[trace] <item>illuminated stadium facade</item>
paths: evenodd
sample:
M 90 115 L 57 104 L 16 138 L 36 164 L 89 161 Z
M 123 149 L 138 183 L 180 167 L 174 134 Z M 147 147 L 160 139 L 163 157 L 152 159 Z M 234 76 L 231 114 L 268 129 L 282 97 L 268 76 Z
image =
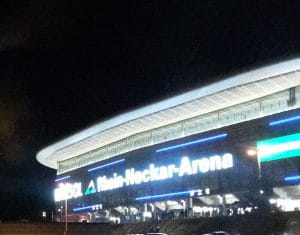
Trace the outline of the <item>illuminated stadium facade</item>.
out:
M 109 220 L 120 222 L 131 222 L 180 217 L 228 215 L 250 213 L 261 208 L 264 198 L 274 208 L 285 211 L 299 210 L 300 204 L 300 58 L 250 71 L 180 95 L 121 115 L 90 127 L 43 149 L 37 155 L 37 160 L 46 166 L 57 169 L 54 193 L 58 220 L 62 219 L 67 203 L 69 220 L 76 221 L 88 220 L 93 222 Z

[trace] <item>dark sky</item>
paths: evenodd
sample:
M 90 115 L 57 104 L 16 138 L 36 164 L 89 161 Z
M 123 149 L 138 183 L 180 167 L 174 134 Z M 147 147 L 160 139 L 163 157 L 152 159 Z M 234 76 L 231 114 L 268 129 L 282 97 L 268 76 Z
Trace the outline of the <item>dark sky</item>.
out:
M 203 85 L 217 80 L 225 76 L 259 66 L 299 56 L 300 50 L 300 8 L 299 1 L 217 1 L 165 0 L 111 1 L 73 1 L 57 0 L 41 1 L 35 0 L 27 1 L 1 0 L 0 5 L 0 202 L 0 220 L 28 218 L 32 220 L 37 218 L 43 209 L 50 210 L 53 206 L 52 185 L 55 175 L 55 171 L 42 166 L 34 159 L 38 150 L 66 136 L 90 125 L 118 114 Z

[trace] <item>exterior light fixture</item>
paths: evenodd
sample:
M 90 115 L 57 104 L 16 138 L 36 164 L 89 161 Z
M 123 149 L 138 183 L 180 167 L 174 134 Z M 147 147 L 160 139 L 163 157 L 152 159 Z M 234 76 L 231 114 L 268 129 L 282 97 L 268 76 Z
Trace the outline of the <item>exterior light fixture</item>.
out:
M 246 152 L 248 156 L 252 157 L 257 155 L 257 151 L 254 149 L 248 149 Z

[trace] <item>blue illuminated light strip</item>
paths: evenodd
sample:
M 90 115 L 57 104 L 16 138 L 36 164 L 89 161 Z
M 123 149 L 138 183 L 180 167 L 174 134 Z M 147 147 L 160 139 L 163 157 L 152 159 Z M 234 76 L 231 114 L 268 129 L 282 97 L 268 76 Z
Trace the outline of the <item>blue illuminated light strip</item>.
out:
M 139 197 L 135 199 L 136 201 L 147 200 L 156 199 L 160 199 L 168 197 L 176 196 L 191 195 L 189 194 L 196 192 L 193 190 L 189 191 L 186 191 L 170 193 L 165 194 L 155 195 L 149 196 Z
M 300 115 L 296 116 L 294 116 L 289 118 L 283 119 L 276 121 L 271 122 L 270 121 L 269 126 L 274 126 L 288 123 L 296 121 L 300 121 Z
M 285 181 L 287 182 L 291 182 L 300 181 L 300 175 L 297 175 L 293 176 L 289 176 L 284 178 Z
M 88 172 L 90 172 L 104 168 L 117 164 L 121 163 L 125 161 L 125 159 L 122 159 L 112 162 L 102 165 L 99 166 L 94 168 L 88 169 Z
M 71 176 L 66 176 L 64 177 L 55 179 L 55 182 L 63 181 L 63 180 L 71 178 L 69 177 Z
M 76 212 L 90 209 L 94 209 L 92 208 L 100 205 L 97 204 L 96 205 L 92 205 L 78 208 L 74 208 L 73 211 Z
M 206 142 L 219 139 L 225 138 L 227 135 L 227 133 L 223 133 L 223 134 L 216 135 L 205 138 L 200 139 L 185 143 L 172 146 L 171 146 L 164 148 L 156 150 L 156 152 L 161 152 L 171 150 L 188 146 L 195 144 L 203 143 Z

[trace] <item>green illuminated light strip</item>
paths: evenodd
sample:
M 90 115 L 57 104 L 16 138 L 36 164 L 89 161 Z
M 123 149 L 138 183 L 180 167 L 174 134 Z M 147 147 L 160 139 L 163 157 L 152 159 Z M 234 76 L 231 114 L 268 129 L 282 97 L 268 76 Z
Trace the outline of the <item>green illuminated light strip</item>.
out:
M 300 133 L 296 133 L 296 134 L 289 135 L 260 141 L 257 142 L 258 156 L 260 162 L 265 162 L 295 157 L 299 157 L 300 155 Z

